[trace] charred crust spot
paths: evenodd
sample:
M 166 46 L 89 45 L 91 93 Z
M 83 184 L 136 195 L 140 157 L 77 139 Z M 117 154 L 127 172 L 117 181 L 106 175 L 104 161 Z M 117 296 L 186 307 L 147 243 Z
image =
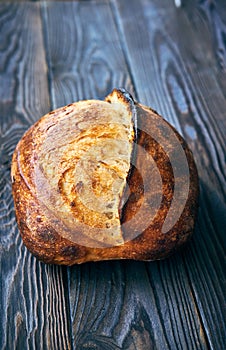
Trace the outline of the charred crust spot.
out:
M 95 189 L 96 189 L 97 185 L 98 185 L 98 181 L 96 179 L 92 178 L 92 188 Z
M 78 193 L 83 187 L 83 183 L 84 182 L 80 181 L 76 184 L 75 188 Z
M 65 246 L 60 249 L 60 254 L 65 257 L 75 257 L 80 255 L 80 249 L 74 246 Z
M 40 238 L 45 242 L 55 242 L 57 238 L 57 233 L 54 229 L 46 227 L 42 228 L 37 228 L 37 233 Z
M 160 244 L 161 246 L 166 244 L 166 239 L 159 239 L 158 242 L 159 246 Z
M 49 111 L 49 115 L 55 114 L 55 111 L 51 111 L 50 113 Z
M 42 222 L 42 219 L 39 215 L 38 217 L 37 215 L 36 220 L 38 223 Z
M 67 107 L 69 107 L 73 105 L 72 103 L 70 104 L 68 104 Z
M 60 180 L 58 183 L 58 185 L 57 192 L 60 193 L 62 192 L 62 184 Z
M 108 219 L 112 219 L 113 217 L 113 213 L 112 212 L 108 212 L 104 214 L 106 215 Z
M 71 207 L 75 207 L 75 205 L 76 205 L 74 201 L 71 201 L 70 204 Z
M 55 123 L 54 123 L 50 125 L 46 128 L 46 133 L 51 127 L 55 126 Z
M 109 204 L 108 203 L 106 207 L 110 209 L 114 206 L 112 205 L 114 204 L 110 203 Z
M 23 233 L 26 229 L 27 231 L 27 226 L 25 221 L 21 219 L 22 220 L 19 220 L 18 224 L 20 228 L 20 229 Z

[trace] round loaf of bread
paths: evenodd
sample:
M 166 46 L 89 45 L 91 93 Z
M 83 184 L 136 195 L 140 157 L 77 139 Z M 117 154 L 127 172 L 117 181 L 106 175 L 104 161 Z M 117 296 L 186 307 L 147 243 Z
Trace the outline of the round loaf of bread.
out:
M 118 259 L 155 260 L 167 257 L 186 242 L 192 234 L 197 210 L 198 190 L 198 177 L 192 154 L 184 140 L 175 129 L 153 110 L 134 101 L 130 94 L 122 89 L 115 89 L 106 97 L 105 101 L 95 100 L 80 101 L 48 113 L 33 125 L 24 135 L 18 144 L 13 155 L 11 175 L 14 201 L 17 221 L 24 244 L 38 258 L 44 262 L 69 265 L 91 261 Z

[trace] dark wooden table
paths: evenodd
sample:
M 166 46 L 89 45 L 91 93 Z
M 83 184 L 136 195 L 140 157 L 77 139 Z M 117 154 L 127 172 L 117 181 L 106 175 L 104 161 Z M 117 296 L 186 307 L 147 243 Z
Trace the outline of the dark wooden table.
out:
M 1 274 L 0 315 L 0 349 L 75 349 L 94 350 L 203 349 L 222 350 L 226 348 L 224 286 L 224 236 L 226 228 L 225 182 L 226 87 L 226 0 L 181 1 L 165 0 L 88 0 L 69 2 L 38 1 L 28 2 L 0 2 L 0 222 L 0 270 Z M 70 267 L 49 266 L 37 261 L 23 245 L 16 224 L 11 193 L 10 174 L 11 157 L 16 144 L 26 129 L 44 114 L 50 110 L 80 99 L 103 98 L 115 87 L 125 87 L 141 102 L 154 108 L 176 127 L 187 141 L 194 154 L 200 176 L 200 206 L 196 229 L 193 238 L 185 248 L 167 260 L 149 263 L 125 261 L 93 263 Z

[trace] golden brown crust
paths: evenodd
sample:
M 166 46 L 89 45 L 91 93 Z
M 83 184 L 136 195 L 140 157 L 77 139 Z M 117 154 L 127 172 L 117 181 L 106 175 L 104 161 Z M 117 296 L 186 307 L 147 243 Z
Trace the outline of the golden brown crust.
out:
M 17 146 L 13 156 L 12 165 L 12 184 L 16 215 L 18 224 L 24 243 L 31 252 L 43 262 L 69 265 L 91 261 L 118 259 L 153 260 L 167 257 L 188 240 L 192 233 L 197 209 L 198 191 L 198 179 L 196 167 L 191 152 L 183 139 L 176 130 L 152 109 L 132 101 L 121 91 L 115 90 L 107 97 L 104 105 L 97 101 L 92 113 L 93 123 L 99 122 L 100 109 L 110 106 L 109 113 L 114 104 L 122 104 L 127 110 L 127 114 L 136 113 L 138 137 L 134 145 L 136 152 L 127 179 L 129 190 L 124 192 L 125 198 L 128 194 L 128 199 L 123 208 L 119 210 L 121 225 L 120 229 L 125 243 L 117 245 L 114 240 L 104 245 L 103 235 L 99 238 L 92 234 L 92 226 L 86 224 L 88 232 L 81 232 L 81 226 L 73 226 L 73 240 L 69 234 L 64 234 L 65 226 L 52 204 L 62 190 L 61 186 L 58 193 L 53 195 L 45 186 L 45 180 L 39 182 L 37 175 L 44 143 L 51 129 L 56 131 L 54 135 L 59 139 L 64 123 L 69 115 L 78 118 L 74 112 L 81 102 L 69 105 L 52 112 L 42 118 L 27 131 Z M 94 101 L 85 101 L 86 109 L 81 109 L 86 118 L 81 121 L 87 121 L 90 128 L 90 116 L 89 111 Z M 109 125 L 102 122 L 101 127 L 105 129 L 106 133 L 113 133 Z M 72 205 L 74 199 L 70 199 L 71 211 L 76 210 L 77 202 Z M 40 194 L 42 185 L 46 195 Z M 64 137 L 69 130 L 65 125 Z M 117 133 L 123 133 L 122 129 L 117 129 Z M 66 211 L 65 218 L 71 219 Z M 50 149 L 44 148 L 46 155 Z M 74 142 L 72 136 L 69 142 Z

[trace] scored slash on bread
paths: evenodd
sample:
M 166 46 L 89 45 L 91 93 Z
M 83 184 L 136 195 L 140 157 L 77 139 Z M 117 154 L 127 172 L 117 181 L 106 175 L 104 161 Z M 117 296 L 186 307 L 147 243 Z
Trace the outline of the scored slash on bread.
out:
M 190 237 L 193 229 L 197 206 L 198 188 L 198 181 L 196 169 L 192 155 L 185 142 L 175 129 L 153 110 L 134 101 L 124 89 L 115 89 L 106 97 L 105 101 L 93 100 L 80 101 L 58 109 L 44 116 L 28 130 L 18 144 L 13 156 L 12 167 L 12 183 L 17 221 L 24 243 L 32 253 L 45 262 L 71 265 L 82 262 L 112 259 L 128 259 L 149 260 L 160 259 L 169 255 Z

